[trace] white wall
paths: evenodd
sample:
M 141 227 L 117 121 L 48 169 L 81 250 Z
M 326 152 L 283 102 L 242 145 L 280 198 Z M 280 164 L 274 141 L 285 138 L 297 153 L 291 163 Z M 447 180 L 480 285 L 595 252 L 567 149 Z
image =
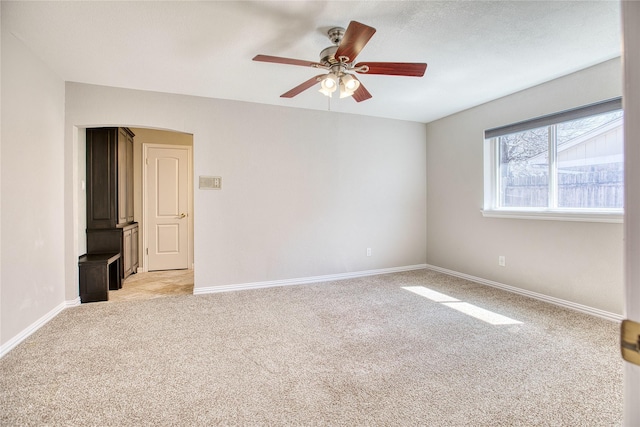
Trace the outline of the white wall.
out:
M 427 263 L 431 265 L 618 314 L 623 314 L 623 229 L 622 224 L 485 218 L 481 214 L 483 203 L 483 131 L 487 129 L 619 96 L 622 92 L 620 59 L 615 59 L 576 73 L 427 124 Z M 498 267 L 498 255 L 506 255 L 506 267 Z
M 64 263 L 65 244 L 64 221 L 64 82 L 53 73 L 2 25 L 2 66 L 1 89 L 2 93 L 1 166 L 1 251 L 2 255 L 0 268 L 1 282 L 0 344 L 4 345 L 42 318 L 64 307 L 65 276 Z
M 195 191 L 195 288 L 221 286 L 334 274 L 421 264 L 425 263 L 426 168 L 425 125 L 417 123 L 185 96 L 66 83 L 66 149 L 78 152 L 72 128 L 109 125 L 166 129 L 193 134 L 194 174 L 223 176 L 223 191 Z M 66 257 L 69 267 L 76 261 L 76 254 L 69 250 Z M 374 256 L 366 257 L 366 247 L 372 248 Z M 67 171 L 67 179 L 74 180 L 74 171 Z M 78 288 L 70 284 L 67 295 Z

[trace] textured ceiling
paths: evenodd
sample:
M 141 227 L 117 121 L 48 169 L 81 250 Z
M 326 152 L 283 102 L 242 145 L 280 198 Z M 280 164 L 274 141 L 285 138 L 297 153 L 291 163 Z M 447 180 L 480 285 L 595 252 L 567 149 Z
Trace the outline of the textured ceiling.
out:
M 156 2 L 95 2 L 91 1 L 15 2 L 2 1 L 2 28 L 18 38 L 64 80 L 94 84 L 235 100 L 428 122 L 621 55 L 620 6 L 618 1 L 364 1 L 314 1 Z M 279 95 L 317 74 L 317 69 L 252 61 L 253 55 L 262 54 L 316 61 L 321 50 L 331 44 L 325 34 L 328 28 L 338 26 L 346 27 L 352 19 L 376 28 L 377 32 L 358 57 L 358 61 L 428 62 L 428 68 L 424 78 L 364 75 L 359 78 L 374 97 L 358 104 L 351 99 L 326 98 L 313 88 L 292 99 L 282 99 Z

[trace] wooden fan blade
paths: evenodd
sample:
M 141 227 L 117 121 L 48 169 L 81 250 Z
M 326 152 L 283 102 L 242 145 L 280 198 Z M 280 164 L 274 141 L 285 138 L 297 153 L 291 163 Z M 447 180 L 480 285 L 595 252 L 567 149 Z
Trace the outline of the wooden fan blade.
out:
M 325 74 L 320 74 L 310 79 L 288 91 L 281 95 L 280 97 L 287 98 L 291 98 L 308 89 L 318 83 L 318 78 Z
M 355 65 L 356 72 L 362 74 L 394 75 L 399 76 L 407 76 L 422 77 L 426 71 L 427 65 L 426 63 L 413 63 L 391 62 L 369 62 L 365 63 L 359 63 Z M 357 67 L 367 66 L 369 69 L 365 72 L 357 70 Z
M 376 29 L 356 21 L 351 21 L 344 35 L 334 56 L 338 61 L 340 57 L 346 57 L 349 59 L 345 62 L 353 62 L 357 56 L 367 43 L 376 31 Z
M 361 102 L 366 100 L 372 98 L 372 96 L 362 83 L 361 81 L 358 89 L 354 92 L 352 96 L 355 101 L 357 102 Z
M 312 67 L 319 66 L 323 65 L 316 62 L 303 60 L 280 57 L 265 55 L 257 55 L 252 59 L 255 61 L 275 63 L 290 65 L 307 66 Z

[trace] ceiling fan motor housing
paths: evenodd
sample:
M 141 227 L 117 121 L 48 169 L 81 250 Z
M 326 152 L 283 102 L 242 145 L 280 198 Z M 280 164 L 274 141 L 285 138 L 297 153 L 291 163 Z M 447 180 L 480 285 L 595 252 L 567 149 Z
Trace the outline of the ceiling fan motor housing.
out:
M 330 66 L 339 63 L 339 61 L 335 58 L 335 54 L 338 48 L 338 46 L 331 46 L 322 50 L 320 54 L 320 61 L 323 65 Z
M 335 54 L 337 50 L 339 45 L 342 40 L 345 33 L 345 29 L 341 27 L 334 27 L 327 31 L 327 36 L 334 45 L 326 48 L 321 51 L 320 56 L 320 63 L 329 66 L 340 63 L 339 59 L 335 58 Z

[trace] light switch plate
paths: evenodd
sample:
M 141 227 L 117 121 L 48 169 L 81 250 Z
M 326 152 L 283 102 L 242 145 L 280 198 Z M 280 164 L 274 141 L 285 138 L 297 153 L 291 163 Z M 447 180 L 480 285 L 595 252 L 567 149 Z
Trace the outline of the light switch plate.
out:
M 199 176 L 199 189 L 212 190 L 220 190 L 222 187 L 222 177 L 218 176 Z

